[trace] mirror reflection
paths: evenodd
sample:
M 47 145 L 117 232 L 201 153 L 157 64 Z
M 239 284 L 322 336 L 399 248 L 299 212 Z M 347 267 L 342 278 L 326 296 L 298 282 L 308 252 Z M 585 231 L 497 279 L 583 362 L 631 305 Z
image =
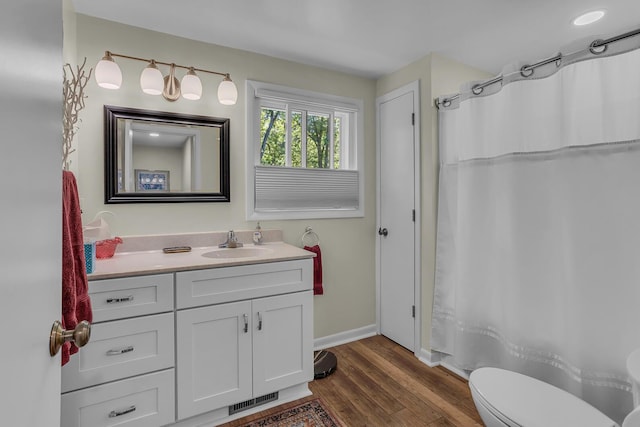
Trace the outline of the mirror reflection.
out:
M 229 186 L 228 119 L 223 119 L 105 106 L 105 139 L 107 154 L 105 181 L 106 185 L 106 203 L 197 201 L 229 201 Z

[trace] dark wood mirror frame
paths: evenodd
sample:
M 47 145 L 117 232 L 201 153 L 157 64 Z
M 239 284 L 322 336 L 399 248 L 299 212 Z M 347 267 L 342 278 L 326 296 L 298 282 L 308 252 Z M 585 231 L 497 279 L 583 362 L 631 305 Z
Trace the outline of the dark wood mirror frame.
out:
M 230 160 L 229 149 L 230 145 L 229 136 L 230 120 L 226 118 L 216 118 L 212 117 L 155 111 L 104 105 L 105 166 L 105 203 L 109 204 L 120 203 L 146 203 L 150 202 L 161 203 L 184 202 L 230 202 L 230 173 L 229 166 Z M 208 192 L 118 192 L 118 145 L 117 136 L 118 119 L 124 119 L 143 120 L 147 122 L 179 124 L 214 127 L 219 130 L 220 144 L 219 165 L 211 165 L 219 168 L 219 192 L 214 193 Z

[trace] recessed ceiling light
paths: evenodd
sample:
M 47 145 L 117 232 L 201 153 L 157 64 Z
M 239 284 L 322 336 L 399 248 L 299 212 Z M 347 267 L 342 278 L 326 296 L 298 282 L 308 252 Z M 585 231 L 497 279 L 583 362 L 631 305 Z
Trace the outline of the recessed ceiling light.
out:
M 573 24 L 577 26 L 581 26 L 590 24 L 595 22 L 601 19 L 605 15 L 605 11 L 601 10 L 594 10 L 596 11 L 591 11 L 583 14 L 579 16 L 573 20 Z
M 153 132 L 152 132 L 148 134 L 150 135 L 148 136 L 155 137 L 159 137 L 159 133 Z

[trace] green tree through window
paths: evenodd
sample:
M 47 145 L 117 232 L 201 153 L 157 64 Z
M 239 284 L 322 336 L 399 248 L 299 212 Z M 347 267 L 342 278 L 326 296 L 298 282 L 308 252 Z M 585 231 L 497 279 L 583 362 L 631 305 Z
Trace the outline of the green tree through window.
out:
M 291 111 L 291 118 L 289 153 L 287 153 L 287 134 L 286 111 L 277 108 L 261 107 L 261 138 L 260 161 L 261 165 L 302 167 L 311 168 L 328 168 L 341 169 L 340 159 L 342 127 L 343 121 L 340 117 L 325 113 L 317 113 L 309 111 Z M 306 163 L 303 165 L 303 149 L 306 145 Z M 306 131 L 303 139 L 303 121 Z M 329 138 L 331 131 L 333 127 L 333 139 Z
M 265 165 L 286 166 L 286 122 L 285 111 L 263 108 L 261 111 L 261 148 L 260 152 L 261 164 Z

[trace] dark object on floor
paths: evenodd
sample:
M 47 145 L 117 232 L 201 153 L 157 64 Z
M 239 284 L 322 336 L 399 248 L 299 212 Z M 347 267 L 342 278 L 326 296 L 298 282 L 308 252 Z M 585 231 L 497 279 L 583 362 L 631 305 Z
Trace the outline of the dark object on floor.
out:
M 337 357 L 331 352 L 322 350 L 317 352 L 314 357 L 314 379 L 319 379 L 327 377 L 335 371 L 337 367 Z

